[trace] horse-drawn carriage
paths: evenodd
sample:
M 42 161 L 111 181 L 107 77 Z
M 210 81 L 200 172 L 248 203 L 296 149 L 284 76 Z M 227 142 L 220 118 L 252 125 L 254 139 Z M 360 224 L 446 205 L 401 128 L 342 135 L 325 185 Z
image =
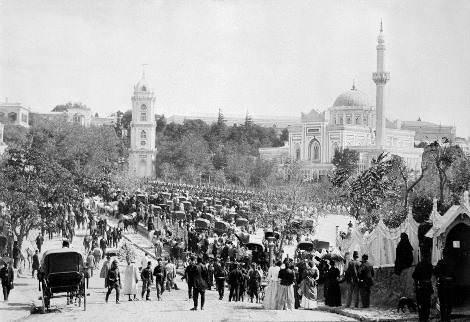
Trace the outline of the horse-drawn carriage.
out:
M 205 231 L 209 231 L 210 227 L 210 221 L 206 219 L 202 218 L 199 218 L 195 220 L 195 230 L 199 232 Z
M 236 219 L 235 223 L 237 227 L 247 227 L 249 222 L 248 221 L 246 218 L 240 217 Z
M 183 211 L 175 211 L 174 214 L 174 218 L 177 220 L 185 220 L 186 218 L 186 213 Z
M 210 213 L 202 213 L 201 216 L 201 218 L 208 220 L 209 222 L 213 222 L 214 220 L 214 215 Z
M 281 240 L 280 239 L 280 233 L 276 231 L 268 230 L 264 232 L 264 238 L 269 241 Z
M 228 234 L 230 229 L 230 224 L 224 221 L 216 221 L 214 224 L 214 233 L 215 231 L 218 235 L 227 234 Z
M 38 276 L 39 281 L 42 292 L 42 302 L 43 310 L 49 310 L 51 298 L 63 297 L 67 297 L 67 305 L 77 300 L 80 307 L 83 301 L 83 309 L 86 310 L 86 297 L 84 263 L 82 254 L 78 251 L 67 248 L 62 249 L 48 250 L 43 254 L 39 271 Z M 59 293 L 65 293 L 65 295 L 58 296 Z
M 189 201 L 184 201 L 183 204 L 185 211 L 191 212 L 193 208 L 192 203 Z
M 295 255 L 297 258 L 306 259 L 312 259 L 315 251 L 315 248 L 313 242 L 309 241 L 302 241 L 297 244 Z

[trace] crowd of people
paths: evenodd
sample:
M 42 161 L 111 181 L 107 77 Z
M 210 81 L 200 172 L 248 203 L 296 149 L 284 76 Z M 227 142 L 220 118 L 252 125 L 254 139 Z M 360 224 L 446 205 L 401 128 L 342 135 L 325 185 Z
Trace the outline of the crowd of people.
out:
M 43 206 L 45 214 L 54 211 L 60 213 L 59 219 L 44 225 L 35 240 L 36 250 L 27 255 L 32 258 L 32 277 L 39 268 L 39 255 L 42 249 L 46 232 L 50 240 L 56 234 L 71 243 L 77 228 L 86 231 L 84 239 L 86 288 L 95 270 L 100 269 L 99 277 L 104 279 L 107 303 L 112 292 L 116 293 L 116 303 L 120 303 L 121 293 L 131 301 L 144 300 L 152 300 L 153 291 L 157 300 L 161 302 L 164 293 L 179 289 L 177 285 L 177 269 L 182 266 L 182 279 L 187 282 L 188 298 L 194 300 L 192 310 L 204 309 L 206 291 L 216 290 L 219 300 L 223 300 L 228 287 L 228 301 L 249 301 L 263 304 L 263 308 L 277 310 L 316 309 L 321 287 L 325 305 L 335 307 L 342 306 L 342 289 L 347 291 L 345 307 L 368 308 L 370 304 L 371 289 L 374 284 L 374 269 L 368 261 L 368 255 L 363 253 L 360 262 L 358 252 L 354 251 L 350 259 L 339 259 L 330 257 L 302 256 L 296 253 L 292 259 L 284 254 L 278 236 L 264 239 L 261 243 L 263 251 L 248 248 L 246 237 L 262 229 L 283 232 L 276 222 L 267 222 L 261 218 L 268 207 L 265 196 L 251 192 L 229 191 L 221 189 L 160 183 L 153 186 L 152 191 L 131 193 L 114 190 L 104 204 L 97 198 L 86 197 L 80 204 L 62 203 Z M 451 264 L 441 260 L 435 268 L 430 263 L 430 259 L 423 256 L 413 272 L 420 321 L 428 321 L 433 289 L 431 281 L 433 273 L 438 279 L 438 290 L 441 307 L 442 320 L 449 320 L 452 303 L 445 298 L 451 294 L 453 281 Z M 136 231 L 140 222 L 146 227 L 155 249 L 155 255 L 145 254 L 138 264 L 131 258 L 126 258 L 126 265 L 121 276 L 118 260 L 107 254 L 107 249 L 119 247 L 122 238 L 130 226 Z M 22 254 L 17 245 L 13 244 L 13 261 L 0 269 L 0 276 L 5 301 L 13 285 L 13 269 L 18 267 Z M 399 275 L 402 270 L 411 267 L 413 262 L 412 247 L 404 234 L 397 248 L 395 273 Z M 106 217 L 102 214 L 113 216 L 118 220 L 118 226 L 108 225 Z M 224 230 L 216 231 L 213 223 L 218 220 L 227 223 Z M 209 227 L 197 227 L 196 221 L 201 218 L 208 219 Z M 289 235 L 285 237 L 286 243 L 300 240 L 300 235 Z M 315 210 L 306 206 L 301 217 Z M 235 222 L 242 217 L 246 223 L 239 225 Z M 273 246 L 272 253 L 268 253 L 268 244 Z M 283 205 L 276 205 L 275 209 L 281 210 Z M 153 263 L 150 257 L 157 258 Z

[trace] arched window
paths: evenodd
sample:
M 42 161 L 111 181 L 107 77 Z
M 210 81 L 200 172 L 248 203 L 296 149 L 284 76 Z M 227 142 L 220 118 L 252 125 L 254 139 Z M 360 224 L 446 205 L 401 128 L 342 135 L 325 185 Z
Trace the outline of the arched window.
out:
M 141 109 L 142 111 L 146 111 L 147 109 L 147 107 L 144 103 L 142 106 L 141 104 Z
M 295 152 L 295 160 L 299 161 L 301 156 L 301 152 L 300 147 L 299 145 L 296 145 Z
M 146 139 L 147 138 L 146 133 L 144 130 L 140 132 L 142 133 L 140 135 L 141 139 Z
M 146 86 L 142 86 L 142 91 L 146 92 L 144 91 L 146 91 Z
M 310 142 L 308 152 L 308 159 L 311 161 L 316 161 L 316 162 L 320 161 L 320 143 L 315 139 L 314 139 Z

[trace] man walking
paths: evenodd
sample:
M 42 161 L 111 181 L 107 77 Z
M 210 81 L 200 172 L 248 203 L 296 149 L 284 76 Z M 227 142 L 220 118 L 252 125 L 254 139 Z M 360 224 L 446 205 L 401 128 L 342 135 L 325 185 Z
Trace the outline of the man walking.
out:
M 153 277 L 151 269 L 151 263 L 149 260 L 146 268 L 142 269 L 141 275 L 142 285 L 142 289 L 141 298 L 143 299 L 144 294 L 146 293 L 146 300 L 150 300 L 150 288 L 153 282 Z
M 8 301 L 9 294 L 11 290 L 13 287 L 14 275 L 14 271 L 12 266 L 12 262 L 10 261 L 11 262 L 7 265 L 8 264 L 4 263 L 4 267 L 0 270 L 0 278 L 1 280 L 4 299 L 6 301 Z
M 40 265 L 39 261 L 38 250 L 36 250 L 35 253 L 32 258 L 32 276 L 34 279 L 34 272 L 39 270 Z
M 191 299 L 192 299 L 193 291 L 193 283 L 191 271 L 193 270 L 193 268 L 195 265 L 194 261 L 195 259 L 192 255 L 189 260 L 189 262 L 185 269 L 183 278 L 181 280 L 186 279 L 186 280 L 188 287 L 188 298 Z
M 228 276 L 228 281 L 230 288 L 229 298 L 229 302 L 233 300 L 235 301 L 239 301 L 240 294 L 239 293 L 240 284 L 243 280 L 243 275 L 240 269 L 239 264 L 234 264 L 233 268 L 230 272 Z
M 346 307 L 349 308 L 354 297 L 354 305 L 357 309 L 359 305 L 359 294 L 358 275 L 358 271 L 360 266 L 360 262 L 358 260 L 358 252 L 354 250 L 353 255 L 353 259 L 349 261 L 345 274 L 345 279 L 348 285 L 348 290 L 346 302 Z
M 171 292 L 171 289 L 174 288 L 174 280 L 176 276 L 176 267 L 173 263 L 173 259 L 169 259 L 166 265 L 165 264 L 166 280 L 166 289 L 169 291 L 167 292 Z
M 367 309 L 370 305 L 370 298 L 371 288 L 373 284 L 373 278 L 374 274 L 373 267 L 368 261 L 368 255 L 364 254 L 362 257 L 362 262 L 359 268 L 358 274 L 359 284 L 359 291 L 361 299 L 362 307 Z
M 42 243 L 43 245 L 44 239 L 41 233 L 39 233 L 36 239 L 36 243 L 39 253 L 41 253 Z
M 153 274 L 153 276 L 155 276 L 156 287 L 157 293 L 157 298 L 159 302 L 161 299 L 161 295 L 162 295 L 164 291 L 165 271 L 165 270 L 162 264 L 162 260 L 163 259 L 159 258 L 157 260 L 157 264 L 154 269 Z
M 216 284 L 216 288 L 218 292 L 219 296 L 219 300 L 222 300 L 224 296 L 225 281 L 227 273 L 224 267 L 220 264 L 220 261 L 217 257 L 214 267 L 214 275 Z
M 119 299 L 120 290 L 122 286 L 121 284 L 120 273 L 118 267 L 118 263 L 115 259 L 112 263 L 111 268 L 108 273 L 107 280 L 108 289 L 105 300 L 107 304 L 110 293 L 114 288 L 116 292 L 116 304 L 120 304 Z
M 197 265 L 193 266 L 189 274 L 192 275 L 193 285 L 193 295 L 194 307 L 190 310 L 196 311 L 198 306 L 198 299 L 200 294 L 201 300 L 201 310 L 205 309 L 204 308 L 205 300 L 205 291 L 207 288 L 207 268 L 203 264 L 202 258 L 198 257 L 197 261 Z
M 106 237 L 104 237 L 100 239 L 100 247 L 102 251 L 102 258 L 104 258 L 106 254 L 107 242 L 105 238 Z

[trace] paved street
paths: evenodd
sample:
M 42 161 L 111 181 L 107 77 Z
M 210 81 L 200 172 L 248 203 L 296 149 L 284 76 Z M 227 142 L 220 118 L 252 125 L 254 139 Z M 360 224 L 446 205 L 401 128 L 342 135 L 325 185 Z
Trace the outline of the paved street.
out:
M 156 319 L 170 321 L 305 321 L 354 321 L 352 319 L 331 313 L 315 311 L 297 310 L 292 312 L 284 311 L 270 311 L 262 309 L 261 304 L 253 304 L 245 302 L 229 303 L 226 299 L 219 301 L 215 290 L 206 292 L 206 301 L 205 310 L 194 312 L 188 310 L 193 306 L 187 297 L 187 286 L 177 278 L 178 286 L 181 290 L 163 293 L 163 301 L 156 301 L 155 288 L 152 289 L 152 302 L 145 301 L 129 302 L 126 296 L 121 295 L 121 304 L 114 304 L 114 293 L 112 293 L 108 304 L 105 303 L 105 290 L 103 286 L 104 280 L 99 278 L 99 270 L 95 271 L 94 276 L 90 280 L 89 296 L 87 300 L 87 312 L 75 305 L 67 306 L 65 298 L 51 299 L 52 311 L 46 314 L 29 314 L 33 302 L 40 305 L 37 279 L 31 278 L 28 268 L 24 277 L 15 279 L 15 288 L 12 292 L 8 303 L 0 302 L 0 321 L 22 320 L 41 321 L 97 320 L 102 321 L 155 321 Z M 51 241 L 45 240 L 45 249 L 61 247 L 61 239 L 57 238 Z M 78 249 L 83 250 L 81 234 L 74 239 L 73 247 Z M 137 251 L 139 262 L 142 251 Z M 125 266 L 120 266 L 122 272 Z M 138 289 L 142 286 L 139 282 Z

